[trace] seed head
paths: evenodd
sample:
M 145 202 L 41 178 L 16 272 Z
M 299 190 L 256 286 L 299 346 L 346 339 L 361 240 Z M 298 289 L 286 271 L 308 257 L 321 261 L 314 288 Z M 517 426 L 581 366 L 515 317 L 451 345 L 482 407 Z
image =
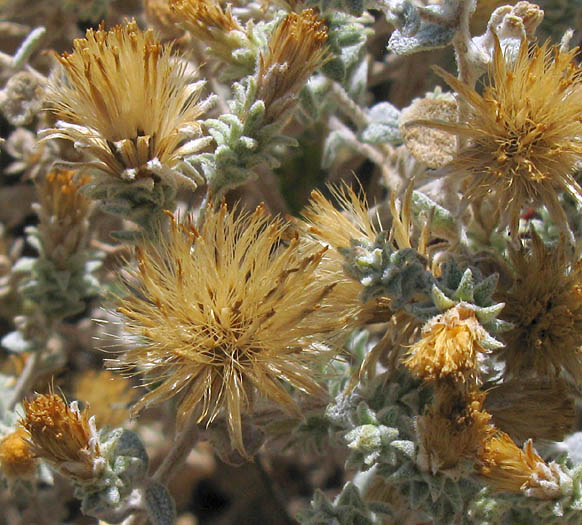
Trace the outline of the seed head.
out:
M 525 442 L 528 438 L 561 441 L 568 435 L 573 432 L 576 416 L 572 389 L 562 379 L 541 380 L 528 379 L 523 381 L 517 378 L 513 380 L 504 382 L 489 389 L 485 403 L 486 410 L 491 413 L 496 427 L 507 433 L 515 440 L 521 443 Z

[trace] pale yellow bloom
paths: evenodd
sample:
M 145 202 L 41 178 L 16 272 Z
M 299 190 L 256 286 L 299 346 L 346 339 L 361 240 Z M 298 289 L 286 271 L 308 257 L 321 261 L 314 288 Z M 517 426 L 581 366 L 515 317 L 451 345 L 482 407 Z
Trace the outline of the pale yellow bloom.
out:
M 255 398 L 259 395 L 277 403 L 284 409 L 296 415 L 301 415 L 287 385 L 311 395 L 325 394 L 317 381 L 318 371 L 334 354 L 333 346 L 324 344 L 346 326 L 348 321 L 330 313 L 334 311 L 326 299 L 335 285 L 319 281 L 317 269 L 327 249 L 319 247 L 301 251 L 296 235 L 284 243 L 285 223 L 279 219 L 269 219 L 261 208 L 252 214 L 237 215 L 223 205 L 216 212 L 209 206 L 202 230 L 198 231 L 189 221 L 182 225 L 174 223 L 171 232 L 157 243 L 141 246 L 137 251 L 138 265 L 129 282 L 131 289 L 140 291 L 121 298 L 119 311 L 129 332 L 143 338 L 144 343 L 129 350 L 113 365 L 133 369 L 144 375 L 152 390 L 141 398 L 134 407 L 135 411 L 179 394 L 178 421 L 182 425 L 186 418 L 194 417 L 208 425 L 224 412 L 234 448 L 245 454 L 241 421 L 244 415 L 252 413 Z
M 59 120 L 55 128 L 45 130 L 40 134 L 45 138 L 61 138 L 71 141 L 91 159 L 83 164 L 109 175 L 128 181 L 155 177 L 174 187 L 180 182 L 193 184 L 197 175 L 184 161 L 185 157 L 199 149 L 203 143 L 195 139 L 201 134 L 198 119 L 206 108 L 197 99 L 202 84 L 193 82 L 192 73 L 187 71 L 187 63 L 172 55 L 172 46 L 159 44 L 152 30 L 141 31 L 133 21 L 109 30 L 87 30 L 86 38 L 74 40 L 74 51 L 57 57 L 63 68 L 61 73 L 53 76 L 48 88 L 47 105 Z

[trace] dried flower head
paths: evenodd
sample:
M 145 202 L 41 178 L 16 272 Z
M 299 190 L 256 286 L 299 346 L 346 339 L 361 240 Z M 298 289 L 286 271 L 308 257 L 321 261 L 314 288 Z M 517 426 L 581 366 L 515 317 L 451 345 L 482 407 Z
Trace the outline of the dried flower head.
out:
M 129 418 L 129 406 L 134 399 L 131 382 L 127 379 L 114 374 L 106 370 L 86 370 L 75 377 L 73 393 L 75 398 L 81 400 L 89 406 L 97 424 L 101 427 L 107 426 L 113 428 L 119 426 Z
M 543 499 L 553 499 L 561 496 L 561 485 L 564 475 L 559 466 L 554 461 L 547 465 L 533 447 L 531 439 L 526 442 L 523 449 L 518 448 L 509 436 L 503 432 L 497 432 L 487 439 L 479 453 L 479 460 L 478 473 L 486 479 L 495 490 L 519 493 L 521 492 L 528 496 Z
M 582 153 L 582 100 L 580 96 L 582 84 L 582 70 L 573 61 L 578 50 L 566 52 L 556 47 L 550 48 L 548 43 L 530 50 L 524 39 L 514 63 L 507 61 L 497 40 L 491 73 L 491 84 L 480 94 L 472 87 L 440 69 L 439 73 L 458 94 L 460 106 L 468 108 L 466 118 L 460 123 L 432 123 L 436 127 L 451 132 L 468 143 L 444 171 L 461 177 L 468 182 L 464 192 L 464 199 L 469 202 L 492 196 L 502 214 L 502 226 L 509 225 L 512 237 L 517 237 L 520 214 L 524 205 L 544 204 L 560 227 L 567 231 L 566 216 L 559 203 L 557 193 L 566 189 L 575 199 L 582 199 L 582 189 L 573 176 L 574 165 Z
M 201 133 L 197 120 L 206 107 L 197 101 L 201 83 L 192 83 L 186 63 L 173 56 L 171 45 L 162 45 L 156 39 L 152 30 L 142 32 L 134 21 L 108 31 L 88 29 L 85 38 L 74 40 L 74 51 L 58 57 L 66 75 L 55 75 L 48 87 L 48 106 L 60 120 L 56 128 L 44 130 L 42 136 L 46 138 L 61 138 L 72 141 L 92 158 L 85 165 L 95 168 L 108 175 L 130 181 L 155 176 L 174 186 L 179 182 L 191 182 L 195 176 L 183 160 L 185 156 L 197 150 L 201 144 L 193 139 Z
M 438 385 L 435 390 L 434 401 L 428 412 L 418 418 L 417 427 L 421 445 L 419 459 L 425 470 L 430 471 L 434 474 L 439 471 L 453 468 L 464 458 L 473 458 L 485 439 L 494 430 L 490 424 L 491 416 L 483 409 L 484 393 L 477 391 L 472 391 L 466 394 L 446 383 Z
M 567 254 L 564 239 L 557 246 L 545 248 L 543 241 L 532 232 L 531 250 L 510 248 L 510 254 L 515 272 L 515 280 L 513 286 L 501 296 L 505 302 L 504 319 L 513 323 L 514 327 L 502 336 L 506 346 L 500 350 L 500 355 L 505 361 L 507 374 L 518 376 L 527 371 L 533 371 L 542 377 L 555 376 L 565 369 L 578 383 L 582 377 L 582 260 L 574 261 Z
M 55 169 L 48 173 L 38 187 L 40 206 L 36 207 L 40 219 L 38 230 L 43 242 L 44 255 L 60 268 L 67 268 L 69 257 L 77 252 L 85 240 L 87 229 L 87 218 L 89 214 L 91 203 L 89 199 L 80 192 L 81 188 L 91 180 L 86 176 L 78 176 L 74 170 Z
M 271 35 L 268 44 L 268 52 L 260 54 L 257 75 L 257 93 L 256 98 L 264 101 L 268 122 L 276 122 L 294 102 L 297 94 L 301 90 L 312 73 L 324 64 L 328 51 L 326 45 L 328 36 L 327 28 L 323 22 L 312 9 L 305 9 L 300 14 L 290 13 L 276 28 Z
M 81 413 L 76 402 L 67 405 L 61 396 L 53 393 L 47 394 L 37 394 L 33 400 L 23 402 L 25 414 L 20 424 L 27 432 L 33 454 L 45 460 L 61 473 L 78 481 L 89 480 L 95 478 L 104 466 L 104 460 L 101 456 L 98 437 L 93 418 L 89 418 L 87 408 Z
M 154 27 L 164 39 L 172 40 L 180 38 L 184 32 L 178 25 L 180 18 L 171 8 L 168 0 L 144 0 L 144 5 L 146 20 L 149 26 Z
M 169 0 L 168 4 L 176 19 L 196 38 L 210 46 L 212 51 L 223 59 L 229 61 L 231 52 L 238 47 L 227 35 L 232 31 L 238 31 L 244 34 L 244 29 L 232 15 L 230 5 L 224 10 L 217 0 Z
M 193 417 L 209 425 L 224 411 L 233 445 L 241 453 L 245 454 L 241 421 L 243 414 L 251 412 L 257 393 L 296 415 L 300 413 L 287 385 L 311 395 L 323 393 L 316 380 L 318 367 L 333 356 L 332 348 L 321 343 L 346 325 L 347 321 L 331 314 L 325 299 L 334 285 L 320 282 L 316 270 L 326 250 L 319 247 L 308 251 L 300 250 L 298 237 L 294 237 L 284 244 L 283 236 L 286 225 L 279 219 L 268 219 L 261 207 L 251 214 L 243 213 L 238 217 L 223 204 L 216 212 L 210 206 L 200 233 L 189 221 L 181 225 L 174 222 L 169 234 L 155 244 L 142 245 L 137 251 L 138 265 L 129 282 L 131 289 L 140 291 L 121 298 L 118 310 L 124 318 L 127 331 L 144 339 L 145 343 L 129 350 L 111 365 L 139 370 L 153 387 L 134 407 L 134 411 L 181 393 L 182 399 L 178 409 L 178 423 L 183 424 L 186 418 Z
M 492 414 L 494 425 L 507 433 L 515 440 L 522 443 L 529 439 L 543 439 L 555 441 L 561 441 L 573 431 L 576 418 L 572 388 L 561 379 L 545 380 L 533 380 L 521 381 L 517 378 L 492 387 L 488 392 L 484 407 Z
M 36 472 L 37 461 L 33 453 L 27 440 L 28 435 L 25 430 L 21 428 L 17 428 L 14 432 L 10 433 L 0 440 L 0 472 L 6 479 L 15 479 L 19 478 L 24 479 L 29 478 Z
M 479 356 L 487 352 L 481 343 L 488 335 L 477 319 L 474 310 L 467 304 L 462 302 L 431 319 L 423 326 L 421 339 L 410 348 L 408 355 L 403 362 L 413 374 L 426 381 L 432 381 L 451 378 L 455 383 L 467 383 L 474 384 L 478 379 L 478 372 Z

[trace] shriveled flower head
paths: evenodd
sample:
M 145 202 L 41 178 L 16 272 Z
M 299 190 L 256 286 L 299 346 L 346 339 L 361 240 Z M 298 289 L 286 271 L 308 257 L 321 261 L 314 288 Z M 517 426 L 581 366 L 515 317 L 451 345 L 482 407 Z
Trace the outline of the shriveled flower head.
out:
M 500 350 L 500 357 L 505 360 L 507 374 L 518 376 L 526 372 L 533 372 L 542 377 L 555 376 L 565 369 L 578 383 L 582 379 L 582 261 L 568 257 L 564 240 L 554 247 L 545 247 L 543 241 L 532 232 L 531 248 L 511 249 L 510 253 L 515 273 L 514 285 L 501 296 L 506 305 L 503 318 L 515 326 L 502 336 L 506 346 Z
M 191 182 L 192 172 L 183 161 L 184 157 L 200 148 L 200 143 L 193 139 L 201 133 L 197 120 L 206 107 L 197 101 L 201 83 L 193 83 L 185 62 L 172 55 L 172 45 L 162 45 L 156 39 L 152 30 L 141 31 L 134 21 L 107 31 L 103 28 L 87 30 L 85 39 L 74 40 L 74 51 L 57 57 L 65 73 L 54 76 L 49 86 L 47 98 L 48 106 L 59 120 L 55 128 L 45 130 L 41 135 L 46 138 L 62 138 L 71 141 L 92 159 L 85 164 L 108 175 L 130 181 L 155 176 L 175 186 L 179 182 Z
M 494 425 L 508 434 L 514 439 L 522 443 L 529 439 L 544 439 L 554 441 L 561 441 L 574 430 L 576 418 L 572 388 L 560 379 L 545 380 L 541 379 L 534 380 L 530 378 L 524 381 L 516 380 L 507 381 L 488 390 L 485 406 L 488 412 L 492 414 Z
M 18 428 L 13 432 L 0 439 L 0 475 L 8 479 L 23 479 L 30 478 L 36 471 L 37 461 L 27 440 L 28 435 L 23 428 Z
M 478 372 L 479 356 L 487 352 L 480 342 L 487 338 L 487 333 L 477 319 L 474 311 L 468 304 L 460 303 L 445 312 L 430 319 L 423 328 L 420 340 L 411 347 L 407 356 L 403 362 L 413 374 L 426 381 L 434 381 L 444 379 L 449 379 L 460 384 L 468 382 L 474 384 L 478 379 Z
M 543 499 L 551 499 L 561 497 L 561 485 L 565 477 L 558 464 L 554 462 L 548 464 L 541 458 L 533 447 L 532 440 L 527 440 L 522 451 L 505 432 L 497 432 L 485 441 L 479 453 L 479 461 L 478 472 L 495 490 L 522 493 L 528 496 Z
M 328 51 L 326 46 L 328 35 L 327 28 L 323 22 L 312 9 L 306 9 L 299 13 L 290 13 L 275 29 L 269 39 L 267 52 L 260 54 L 257 76 L 257 93 L 256 98 L 264 101 L 268 122 L 276 122 L 287 110 L 312 73 L 325 62 Z
M 493 428 L 490 424 L 491 416 L 483 409 L 484 393 L 477 391 L 472 391 L 466 394 L 446 383 L 437 386 L 435 390 L 435 399 L 428 412 L 418 418 L 417 427 L 421 446 L 419 459 L 423 467 L 434 474 L 438 471 L 454 468 L 462 459 L 473 458 L 483 442 L 491 432 Z
M 562 51 L 556 47 L 550 48 L 548 43 L 530 50 L 525 39 L 514 62 L 507 62 L 497 40 L 489 84 L 481 94 L 471 86 L 442 71 L 438 72 L 458 94 L 460 106 L 466 107 L 466 119 L 459 123 L 432 123 L 436 127 L 455 133 L 466 145 L 443 171 L 465 178 L 464 199 L 470 202 L 490 195 L 502 213 L 502 226 L 509 225 L 512 237 L 517 237 L 521 209 L 526 205 L 545 204 L 556 222 L 562 229 L 567 230 L 566 217 L 558 201 L 557 193 L 565 190 L 578 200 L 582 200 L 582 189 L 573 176 L 574 165 L 582 153 L 582 96 L 582 70 L 573 62 L 578 50 Z
M 281 219 L 269 219 L 260 207 L 252 214 L 243 213 L 238 216 L 223 205 L 216 211 L 209 207 L 201 232 L 189 222 L 182 224 L 174 222 L 170 232 L 156 243 L 143 245 L 137 250 L 138 266 L 130 279 L 128 295 L 120 300 L 119 312 L 123 316 L 127 331 L 140 337 L 143 343 L 129 350 L 114 365 L 136 370 L 144 375 L 152 390 L 139 400 L 134 411 L 181 393 L 177 422 L 182 425 L 186 418 L 193 417 L 209 425 L 224 411 L 233 445 L 241 453 L 245 454 L 241 419 L 244 413 L 251 413 L 257 393 L 296 415 L 301 415 L 287 385 L 308 394 L 322 394 L 322 389 L 315 380 L 321 365 L 333 356 L 333 351 L 321 342 L 345 326 L 349 321 L 330 314 L 326 298 L 334 285 L 318 281 L 316 270 L 326 250 L 320 247 L 307 251 L 299 249 L 299 238 L 293 237 L 285 244 L 283 236 L 286 226 Z
M 33 454 L 43 459 L 64 475 L 79 481 L 89 480 L 97 476 L 104 466 L 104 459 L 101 455 L 98 437 L 93 418 L 89 416 L 87 409 L 80 411 L 75 401 L 68 405 L 61 396 L 53 393 L 46 394 L 37 394 L 33 400 L 23 402 L 25 414 L 20 424 L 27 432 Z

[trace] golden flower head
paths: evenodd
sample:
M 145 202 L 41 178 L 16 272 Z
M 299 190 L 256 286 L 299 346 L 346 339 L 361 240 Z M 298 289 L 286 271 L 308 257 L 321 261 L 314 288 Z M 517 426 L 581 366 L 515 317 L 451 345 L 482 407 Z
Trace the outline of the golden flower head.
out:
M 564 240 L 552 248 L 546 248 L 540 237 L 532 233 L 531 250 L 510 248 L 510 254 L 515 273 L 514 285 L 500 297 L 505 301 L 504 319 L 514 324 L 513 328 L 502 335 L 506 346 L 500 350 L 500 357 L 505 360 L 507 374 L 518 376 L 528 371 L 534 372 L 542 377 L 556 376 L 564 369 L 578 382 L 582 380 L 582 260 L 573 260 L 567 254 Z
M 104 459 L 101 455 L 98 437 L 94 422 L 94 418 L 89 416 L 87 409 L 81 412 L 75 401 L 68 405 L 61 396 L 53 393 L 46 394 L 37 394 L 33 400 L 23 402 L 25 414 L 19 424 L 26 430 L 32 451 L 35 456 L 42 458 L 64 475 L 79 481 L 93 479 L 104 468 Z
M 434 474 L 438 471 L 454 468 L 463 459 L 472 459 L 485 439 L 494 430 L 490 422 L 492 416 L 483 409 L 484 393 L 477 391 L 465 393 L 457 389 L 452 385 L 444 383 L 439 385 L 435 388 L 434 401 L 427 413 L 418 417 L 417 426 L 421 446 L 419 460 L 424 469 Z
M 432 123 L 433 126 L 455 134 L 467 144 L 443 171 L 463 178 L 468 183 L 463 195 L 467 202 L 479 200 L 489 195 L 495 200 L 502 216 L 501 226 L 509 226 L 512 237 L 517 237 L 521 209 L 526 204 L 544 204 L 560 227 L 567 231 L 566 217 L 558 201 L 557 193 L 565 189 L 576 199 L 582 199 L 582 189 L 573 176 L 574 165 L 582 152 L 582 95 L 582 70 L 573 62 L 578 50 L 565 52 L 556 47 L 550 49 L 548 43 L 530 50 L 527 41 L 523 41 L 515 61 L 506 60 L 497 39 L 489 84 L 481 94 L 469 85 L 440 69 L 439 73 L 458 94 L 460 107 L 466 107 L 466 118 L 460 123 Z
M 492 387 L 488 391 L 485 406 L 488 412 L 492 414 L 494 424 L 513 438 L 522 443 L 529 439 L 544 439 L 554 441 L 561 441 L 573 431 L 576 418 L 573 393 L 571 388 L 562 380 L 558 379 L 546 380 L 537 380 L 529 379 L 523 382 L 517 378 Z
M 487 352 L 481 343 L 487 336 L 487 332 L 480 324 L 471 305 L 462 302 L 429 320 L 422 329 L 422 336 L 410 349 L 408 355 L 403 362 L 413 374 L 426 381 L 433 381 L 445 379 L 451 379 L 457 384 L 467 383 L 474 384 L 478 379 L 479 357 Z
M 525 444 L 522 451 L 505 432 L 498 432 L 491 435 L 484 443 L 479 453 L 478 473 L 487 480 L 494 490 L 518 493 L 523 493 L 528 496 L 543 499 L 553 499 L 561 496 L 561 485 L 563 474 L 559 466 L 553 462 L 548 464 L 541 458 L 533 447 L 531 438 Z
M 216 211 L 208 206 L 204 224 L 199 233 L 189 221 L 181 225 L 174 222 L 169 234 L 155 244 L 142 245 L 137 251 L 138 265 L 129 282 L 131 289 L 138 291 L 120 299 L 119 313 L 124 317 L 127 331 L 143 338 L 145 343 L 129 350 L 111 366 L 137 367 L 153 387 L 134 407 L 134 411 L 181 393 L 182 397 L 178 410 L 178 423 L 182 425 L 187 417 L 195 417 L 209 426 L 224 409 L 232 443 L 239 452 L 244 453 L 241 416 L 252 411 L 255 397 L 257 393 L 297 415 L 301 415 L 286 384 L 308 394 L 322 394 L 316 379 L 318 367 L 333 356 L 332 347 L 320 343 L 346 325 L 349 321 L 330 314 L 326 298 L 334 286 L 318 280 L 316 270 L 326 250 L 320 246 L 307 252 L 299 249 L 299 240 L 296 236 L 284 243 L 285 224 L 279 219 L 269 219 L 259 207 L 255 213 L 237 216 L 223 205 Z
M 259 65 L 257 75 L 257 98 L 264 101 L 268 122 L 274 122 L 284 114 L 313 72 L 323 65 L 328 55 L 328 50 L 326 45 L 328 36 L 327 28 L 323 22 L 312 9 L 305 9 L 300 14 L 290 13 L 285 18 L 275 29 L 269 39 L 267 52 L 259 54 Z
M 0 441 L 0 472 L 6 479 L 23 479 L 30 478 L 36 471 L 37 461 L 33 453 L 27 440 L 28 435 L 25 430 L 18 427 L 15 431 L 5 436 Z
M 202 147 L 200 140 L 192 140 L 201 133 L 197 120 L 206 107 L 197 101 L 201 83 L 193 83 L 186 63 L 172 55 L 172 46 L 159 44 L 152 30 L 141 31 L 134 21 L 107 31 L 100 27 L 97 31 L 88 29 L 85 38 L 74 40 L 74 51 L 57 57 L 64 70 L 64 75 L 54 75 L 49 85 L 47 98 L 49 107 L 60 120 L 55 128 L 44 130 L 41 135 L 45 138 L 62 138 L 73 142 L 91 157 L 91 161 L 84 164 L 108 175 L 129 181 L 155 176 L 174 186 L 179 182 L 192 182 L 195 174 L 182 159 Z
M 233 31 L 244 31 L 244 29 L 232 15 L 230 5 L 224 11 L 218 1 L 214 0 L 169 0 L 168 4 L 172 12 L 179 16 L 182 24 L 197 38 L 210 45 L 216 51 L 215 46 L 224 41 L 224 34 Z M 234 49 L 224 49 L 229 52 Z
M 320 281 L 335 285 L 332 293 L 333 303 L 338 309 L 338 315 L 342 315 L 342 311 L 347 313 L 354 321 L 363 324 L 373 316 L 376 309 L 374 300 L 370 304 L 364 305 L 361 300 L 362 285 L 344 272 L 345 259 L 339 250 L 350 248 L 352 239 L 365 239 L 373 244 L 380 230 L 370 220 L 366 201 L 347 186 L 341 188 L 331 188 L 332 197 L 340 204 L 338 209 L 319 191 L 312 191 L 310 203 L 302 212 L 303 220 L 295 222 L 301 232 L 302 243 L 307 247 L 327 247 L 317 271 Z

